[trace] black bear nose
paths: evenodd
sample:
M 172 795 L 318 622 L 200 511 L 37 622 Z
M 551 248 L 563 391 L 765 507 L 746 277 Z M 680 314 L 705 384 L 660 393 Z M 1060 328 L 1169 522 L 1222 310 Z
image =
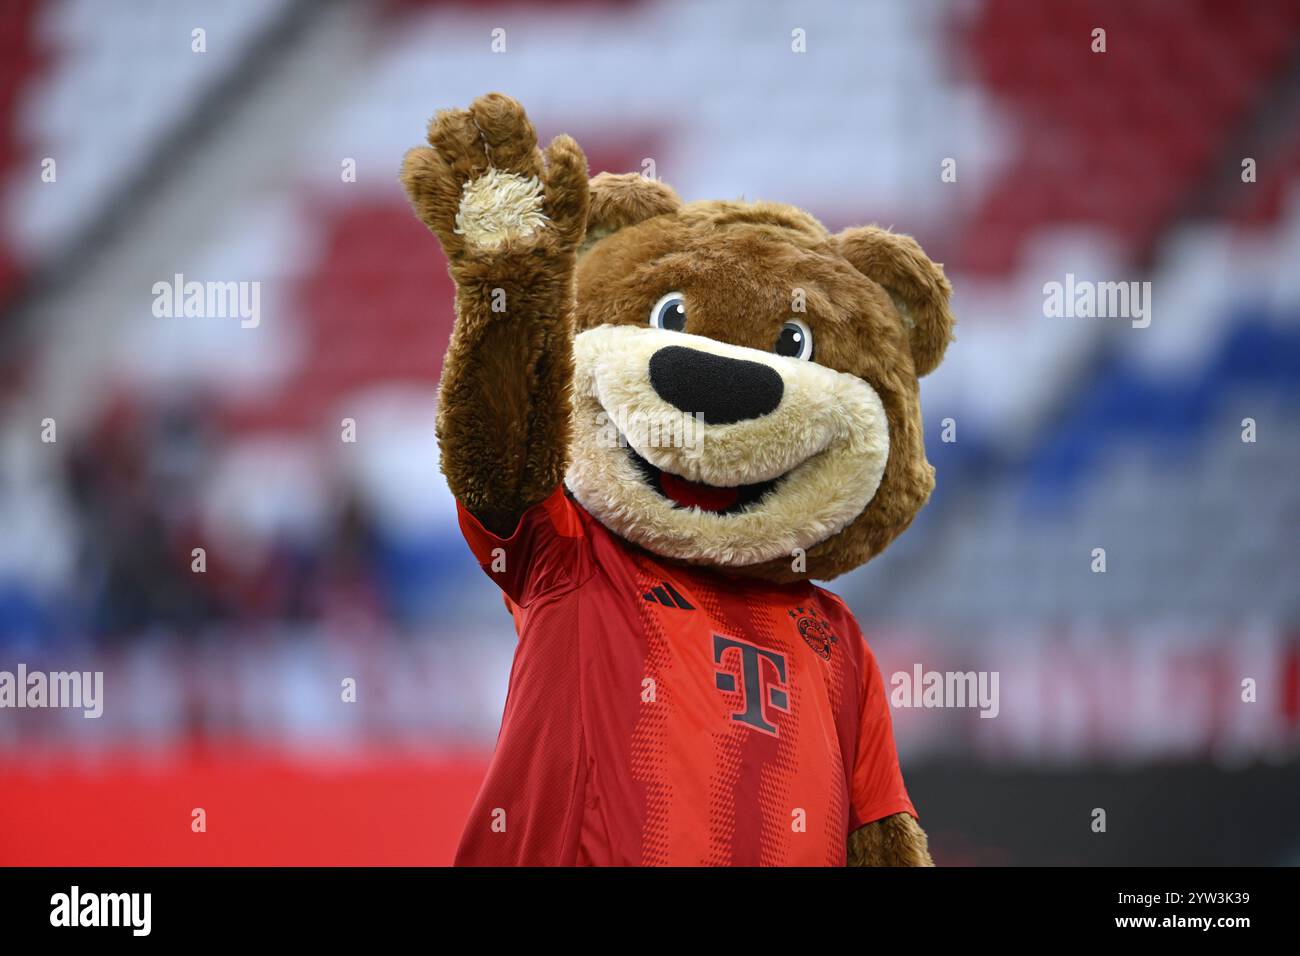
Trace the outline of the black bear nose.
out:
M 775 410 L 783 396 L 783 380 L 777 371 L 762 363 L 725 357 L 682 346 L 667 346 L 655 352 L 649 360 L 650 382 L 659 396 L 679 409 L 690 414 L 702 413 L 706 424 L 727 424 L 763 416 Z

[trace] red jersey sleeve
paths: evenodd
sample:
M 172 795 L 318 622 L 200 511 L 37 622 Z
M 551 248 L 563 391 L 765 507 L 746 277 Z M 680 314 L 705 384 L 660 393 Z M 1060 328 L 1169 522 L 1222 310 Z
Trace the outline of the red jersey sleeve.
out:
M 586 533 L 581 516 L 561 485 L 545 499 L 524 512 L 514 532 L 508 537 L 503 538 L 489 531 L 458 501 L 457 506 L 459 525 L 470 549 L 486 574 L 499 586 L 510 601 L 522 608 L 546 594 L 568 589 L 580 583 L 586 565 L 585 554 Z
M 850 831 L 869 823 L 902 812 L 917 816 L 906 790 L 897 755 L 887 697 L 876 659 L 864 642 L 859 730 L 851 783 Z

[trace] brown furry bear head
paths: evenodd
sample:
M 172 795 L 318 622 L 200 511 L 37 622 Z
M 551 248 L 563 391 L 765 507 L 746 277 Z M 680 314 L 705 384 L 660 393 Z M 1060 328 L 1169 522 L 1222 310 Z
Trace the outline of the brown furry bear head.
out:
M 763 202 L 709 201 L 684 204 L 669 187 L 634 174 L 601 174 L 592 180 L 588 227 L 577 270 L 572 439 L 567 484 L 578 501 L 613 532 L 661 556 L 776 581 L 831 578 L 868 561 L 908 526 L 930 494 L 934 479 L 923 445 L 918 379 L 938 366 L 951 336 L 950 285 L 913 239 L 874 227 L 849 228 L 833 236 L 811 216 L 793 207 Z

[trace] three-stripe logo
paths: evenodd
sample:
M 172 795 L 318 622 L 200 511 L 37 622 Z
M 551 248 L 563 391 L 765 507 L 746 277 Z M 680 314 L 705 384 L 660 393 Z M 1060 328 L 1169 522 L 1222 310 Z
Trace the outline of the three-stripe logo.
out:
M 663 581 L 660 586 L 655 586 L 643 595 L 644 600 L 667 607 L 689 611 L 696 609 L 673 586 L 670 582 Z

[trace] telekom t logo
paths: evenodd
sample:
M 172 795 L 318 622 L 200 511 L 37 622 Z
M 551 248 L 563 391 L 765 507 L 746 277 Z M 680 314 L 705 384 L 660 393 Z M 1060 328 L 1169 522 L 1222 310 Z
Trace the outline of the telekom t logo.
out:
M 760 731 L 774 736 L 778 735 L 777 726 L 766 718 L 767 706 L 788 713 L 789 705 L 786 684 L 786 662 L 784 656 L 741 640 L 713 634 L 713 659 L 715 664 L 722 664 L 727 650 L 735 649 L 739 654 L 743 681 L 742 696 L 742 710 L 731 715 L 733 720 L 745 723 Z M 724 692 L 736 692 L 735 674 L 719 669 L 716 673 L 716 686 Z M 776 681 L 766 680 L 761 662 L 765 659 L 770 663 L 776 674 Z

